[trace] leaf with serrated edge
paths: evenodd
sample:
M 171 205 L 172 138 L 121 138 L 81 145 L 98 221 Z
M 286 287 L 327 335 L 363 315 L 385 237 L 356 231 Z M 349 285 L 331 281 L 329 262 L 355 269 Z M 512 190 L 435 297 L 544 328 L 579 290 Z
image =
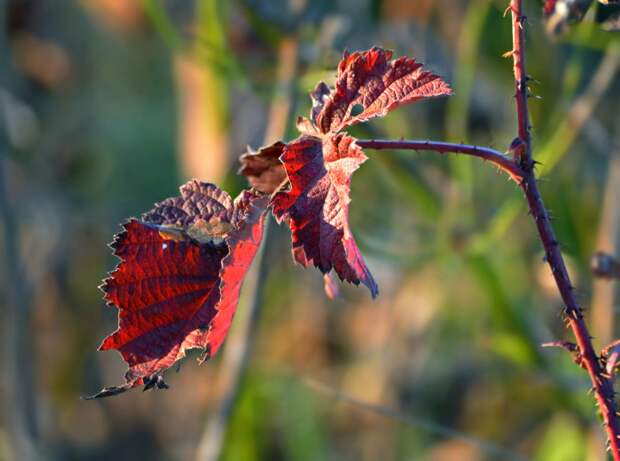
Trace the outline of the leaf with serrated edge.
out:
M 313 105 L 311 118 L 322 134 L 337 132 L 353 124 L 369 120 L 370 118 L 383 116 L 398 106 L 427 98 L 448 95 L 452 92 L 448 85 L 436 75 L 422 69 L 423 65 L 410 58 L 404 56 L 390 62 L 393 52 L 375 47 L 369 50 L 345 54 L 339 66 L 334 90 L 327 96 L 321 91 L 322 105 Z M 360 110 L 359 114 L 351 113 L 357 106 Z M 320 107 L 320 112 L 316 113 L 316 107 Z
M 142 221 L 132 219 L 127 223 L 112 245 L 121 262 L 102 286 L 107 303 L 119 309 L 119 328 L 102 342 L 100 350 L 117 349 L 129 366 L 124 385 L 106 388 L 92 398 L 115 395 L 136 386 L 166 388 L 160 374 L 183 357 L 188 349 L 200 348 L 205 350 L 205 358 L 215 354 L 224 340 L 236 308 L 242 281 L 255 255 L 262 237 L 264 213 L 268 204 L 268 197 L 245 191 L 233 202 L 227 194 L 211 184 L 191 181 L 181 188 L 181 197 L 171 198 L 157 204 L 154 209 L 144 215 Z M 229 232 L 209 240 L 204 233 L 214 221 L 219 233 L 224 229 Z M 198 241 L 186 231 L 200 222 L 203 230 Z
M 352 235 L 347 221 L 351 175 L 367 158 L 351 137 L 344 134 L 340 134 L 322 139 L 310 136 L 303 136 L 287 145 L 281 158 L 285 166 L 291 186 L 290 190 L 277 193 L 272 200 L 274 215 L 280 220 L 287 220 L 292 232 L 293 254 L 296 261 L 305 266 L 312 264 L 326 274 L 333 269 L 341 279 L 355 284 L 364 283 L 369 289 L 373 297 L 378 294 L 378 288 L 364 261 Z

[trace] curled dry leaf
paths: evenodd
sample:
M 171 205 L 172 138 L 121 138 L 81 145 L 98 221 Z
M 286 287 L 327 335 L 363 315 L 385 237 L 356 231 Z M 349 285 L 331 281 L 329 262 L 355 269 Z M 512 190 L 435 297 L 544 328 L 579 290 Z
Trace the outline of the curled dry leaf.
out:
M 166 388 L 160 374 L 186 355 L 188 349 L 203 348 L 205 360 L 215 354 L 221 345 L 230 326 L 237 304 L 242 281 L 261 241 L 264 215 L 269 200 L 265 197 L 245 190 L 233 201 L 227 194 L 211 184 L 191 181 L 181 188 L 181 196 L 165 200 L 143 215 L 141 220 L 133 219 L 123 226 L 124 230 L 116 236 L 111 248 L 121 261 L 102 286 L 107 303 L 119 309 L 119 328 L 102 342 L 100 350 L 117 349 L 129 367 L 123 385 L 106 388 L 91 398 L 114 395 L 140 385 L 150 388 Z
M 285 144 L 279 141 L 271 145 L 260 148 L 257 152 L 248 147 L 248 152 L 244 154 L 240 157 L 241 168 L 239 169 L 238 173 L 246 177 L 251 186 L 260 191 L 267 194 L 272 194 L 286 181 L 287 177 L 285 169 L 280 160 Z

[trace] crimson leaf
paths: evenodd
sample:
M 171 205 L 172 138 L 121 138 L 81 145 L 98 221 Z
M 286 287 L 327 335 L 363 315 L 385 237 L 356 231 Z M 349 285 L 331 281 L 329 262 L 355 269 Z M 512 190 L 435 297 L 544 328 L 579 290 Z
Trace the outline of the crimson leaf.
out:
M 326 85 L 320 83 L 312 94 L 314 105 L 311 115 L 312 120 L 323 134 L 337 132 L 350 125 L 386 115 L 389 111 L 400 105 L 414 102 L 421 99 L 452 94 L 449 86 L 435 74 L 423 70 L 421 64 L 410 58 L 404 56 L 390 62 L 392 52 L 375 47 L 362 52 L 345 53 L 339 65 L 334 90 L 326 95 Z M 358 114 L 352 114 L 356 107 L 360 109 Z
M 284 146 L 280 159 L 288 176 L 291 188 L 276 193 L 272 200 L 274 216 L 289 223 L 292 233 L 293 254 L 296 261 L 305 266 L 313 264 L 325 274 L 333 269 L 340 278 L 355 284 L 363 283 L 368 287 L 373 297 L 378 294 L 378 288 L 364 261 L 352 235 L 348 222 L 349 193 L 352 174 L 367 159 L 353 138 L 340 132 L 348 126 L 384 115 L 397 106 L 425 98 L 451 94 L 449 86 L 437 76 L 422 69 L 422 65 L 405 56 L 391 61 L 392 53 L 377 47 L 362 52 L 346 53 L 339 65 L 334 90 L 321 81 L 310 94 L 312 105 L 310 119 L 300 118 L 297 125 L 302 136 Z
M 106 301 L 119 310 L 119 328 L 102 342 L 100 350 L 117 349 L 129 367 L 123 385 L 106 388 L 91 398 L 114 395 L 140 385 L 146 388 L 166 386 L 160 374 L 186 355 L 187 349 L 202 348 L 205 360 L 217 352 L 229 329 L 237 304 L 242 281 L 262 239 L 263 219 L 268 202 L 268 198 L 245 190 L 233 201 L 227 194 L 211 184 L 191 181 L 181 188 L 181 196 L 164 200 L 142 216 L 142 220 L 131 219 L 112 243 L 115 254 L 122 260 L 102 286 Z
M 303 136 L 287 145 L 281 158 L 286 169 L 291 186 L 290 190 L 278 192 L 273 199 L 273 213 L 279 220 L 286 219 L 292 231 L 293 254 L 297 262 L 305 266 L 313 263 L 324 273 L 328 273 L 333 268 L 341 279 L 357 284 L 361 281 L 369 288 L 373 297 L 378 294 L 377 286 L 362 257 L 352 235 L 347 221 L 351 175 L 367 158 L 359 147 L 354 144 L 354 138 L 343 134 L 339 134 L 323 139 L 310 136 Z

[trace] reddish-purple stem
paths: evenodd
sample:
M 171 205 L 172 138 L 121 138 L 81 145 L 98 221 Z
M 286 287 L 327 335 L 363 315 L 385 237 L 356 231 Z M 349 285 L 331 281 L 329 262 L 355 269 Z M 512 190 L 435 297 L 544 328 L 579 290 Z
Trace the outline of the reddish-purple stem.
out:
M 580 363 L 587 371 L 591 380 L 595 397 L 601 412 L 609 441 L 609 448 L 615 461 L 620 461 L 619 428 L 612 380 L 605 372 L 591 342 L 591 338 L 580 307 L 575 297 L 574 290 L 556 238 L 538 188 L 534 172 L 534 162 L 532 156 L 530 128 L 528 110 L 528 76 L 525 69 L 524 34 L 525 18 L 522 7 L 522 0 L 511 0 L 510 7 L 512 18 L 513 47 L 512 52 L 519 140 L 517 144 L 521 144 L 520 154 L 517 158 L 524 173 L 520 186 L 524 192 L 546 254 L 546 258 L 565 306 L 564 313 L 576 339 Z
M 575 297 L 574 290 L 547 212 L 539 191 L 534 171 L 535 163 L 533 159 L 528 108 L 528 84 L 529 78 L 525 70 L 524 35 L 525 16 L 522 11 L 522 0 L 511 0 L 509 9 L 512 16 L 513 47 L 512 51 L 516 107 L 518 122 L 518 138 L 514 140 L 510 148 L 513 158 L 508 157 L 499 152 L 489 148 L 470 145 L 432 141 L 416 141 L 358 140 L 357 144 L 362 148 L 424 150 L 442 153 L 459 153 L 479 157 L 492 163 L 505 172 L 518 183 L 525 195 L 546 254 L 546 258 L 565 306 L 564 311 L 567 323 L 572 330 L 576 340 L 578 362 L 589 374 L 597 404 L 601 411 L 609 442 L 609 448 L 615 461 L 620 461 L 620 432 L 612 379 L 606 374 L 600 358 L 595 351 L 580 307 Z
M 490 148 L 464 144 L 424 140 L 425 141 L 409 140 L 394 141 L 390 140 L 357 140 L 356 144 L 363 148 L 378 149 L 394 149 L 421 150 L 432 151 L 442 153 L 458 153 L 477 157 L 490 162 L 509 175 L 514 180 L 518 183 L 522 182 L 523 172 L 520 166 L 509 157 L 496 150 Z

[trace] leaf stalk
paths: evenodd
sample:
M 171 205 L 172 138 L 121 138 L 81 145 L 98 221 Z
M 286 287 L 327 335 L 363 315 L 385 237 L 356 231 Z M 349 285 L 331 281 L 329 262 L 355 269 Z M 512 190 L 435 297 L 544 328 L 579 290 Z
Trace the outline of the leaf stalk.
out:
M 356 144 L 363 148 L 376 149 L 380 150 L 389 149 L 417 150 L 432 151 L 439 153 L 453 153 L 474 156 L 490 162 L 504 172 L 508 174 L 511 179 L 520 184 L 523 178 L 524 173 L 521 167 L 509 157 L 502 153 L 491 148 L 465 144 L 426 140 L 357 140 Z

